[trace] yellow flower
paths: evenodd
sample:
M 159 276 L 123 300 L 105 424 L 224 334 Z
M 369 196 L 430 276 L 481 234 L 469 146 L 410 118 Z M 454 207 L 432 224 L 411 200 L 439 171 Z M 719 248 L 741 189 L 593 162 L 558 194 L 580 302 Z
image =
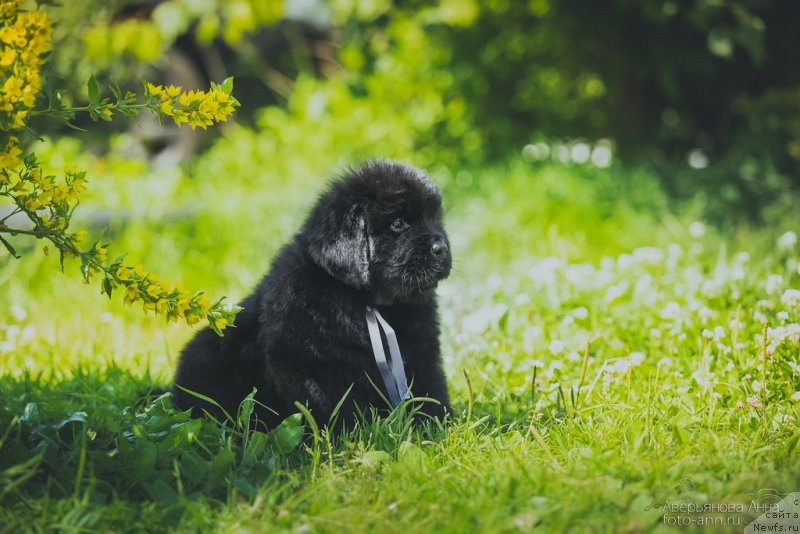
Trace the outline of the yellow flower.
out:
M 185 298 L 180 298 L 175 308 L 175 312 L 179 317 L 184 318 L 185 316 L 185 312 L 190 309 L 190 303 L 189 299 Z
M 9 47 L 4 47 L 3 51 L 0 54 L 0 66 L 6 67 L 12 64 L 16 58 L 16 54 L 13 48 Z
M 158 300 L 155 306 L 155 310 L 157 314 L 162 314 L 166 313 L 169 309 L 169 301 L 166 299 L 162 299 Z
M 83 178 L 77 178 L 71 182 L 70 187 L 73 193 L 78 194 L 82 193 L 86 190 L 85 185 L 86 180 Z
M 139 299 L 139 292 L 137 287 L 133 283 L 132 285 L 127 286 L 125 291 L 124 302 L 129 305 Z
M 120 265 L 115 274 L 120 281 L 128 281 L 130 278 L 131 269 L 125 266 Z
M 0 153 L 0 169 L 14 170 L 19 165 L 20 161 L 21 150 L 18 138 L 14 136 L 10 136 L 4 149 Z
M 17 25 L 13 25 L 11 26 L 7 26 L 0 29 L 0 41 L 10 45 L 16 45 L 20 40 L 24 41 L 25 37 L 25 29 Z
M 160 96 L 163 91 L 163 87 L 158 85 L 154 85 L 154 84 L 148 82 L 147 85 L 147 93 L 153 96 Z
M 12 17 L 16 13 L 19 8 L 20 0 L 3 0 L 0 4 L 0 14 L 4 17 Z
M 183 107 L 190 107 L 193 102 L 194 102 L 193 97 L 193 91 L 188 93 L 182 93 L 178 99 L 178 104 Z
M 213 319 L 214 326 L 219 330 L 224 330 L 229 324 L 226 318 L 218 317 Z
M 49 51 L 51 45 L 52 27 L 44 11 L 19 12 L 19 3 L 14 1 L 1 3 L 0 12 L 8 17 L 0 29 L 0 42 L 5 44 L 0 51 L 0 67 L 6 67 L 9 72 L 2 72 L 5 81 L 0 89 L 0 109 L 6 113 L 8 119 L 2 129 L 6 131 L 24 128 L 29 108 L 34 107 L 36 96 L 41 88 L 39 69 L 42 63 L 42 55 Z
M 3 86 L 3 90 L 8 98 L 15 99 L 20 98 L 22 94 L 23 81 L 16 77 L 12 75 L 6 81 Z
M 158 299 L 161 294 L 161 289 L 158 285 L 154 284 L 151 285 L 147 287 L 147 294 L 151 297 L 155 299 Z
M 173 105 L 170 100 L 166 100 L 161 102 L 158 109 L 161 114 L 169 116 L 173 115 Z
M 171 98 L 173 98 L 177 96 L 181 93 L 182 89 L 181 85 L 177 87 L 170 85 L 166 90 L 167 95 Z
M 201 294 L 196 300 L 196 304 L 203 314 L 204 315 L 208 314 L 212 306 L 211 302 L 205 294 Z
M 105 260 L 107 256 L 107 248 L 102 246 L 99 242 L 95 245 L 96 256 L 102 260 Z
M 136 276 L 142 278 L 146 277 L 147 273 L 144 270 L 142 264 L 137 264 L 135 268 L 134 267 L 134 272 Z

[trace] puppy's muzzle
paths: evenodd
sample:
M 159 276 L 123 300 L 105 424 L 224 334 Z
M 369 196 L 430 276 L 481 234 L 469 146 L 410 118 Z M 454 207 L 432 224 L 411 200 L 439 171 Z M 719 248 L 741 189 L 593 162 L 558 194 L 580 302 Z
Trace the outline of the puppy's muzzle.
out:
M 435 258 L 443 258 L 447 253 L 449 249 L 448 245 L 443 236 L 437 234 L 433 239 L 431 247 L 431 252 Z

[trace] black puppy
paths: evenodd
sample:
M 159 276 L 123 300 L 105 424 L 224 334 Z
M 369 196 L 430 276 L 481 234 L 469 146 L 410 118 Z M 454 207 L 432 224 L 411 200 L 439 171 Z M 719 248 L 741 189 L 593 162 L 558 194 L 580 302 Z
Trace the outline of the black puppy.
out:
M 441 194 L 428 175 L 420 170 L 390 161 L 381 160 L 368 163 L 331 184 L 312 210 L 300 232 L 278 254 L 268 275 L 242 303 L 234 328 L 226 330 L 222 338 L 206 327 L 183 348 L 175 378 L 174 403 L 181 409 L 192 408 L 196 415 L 205 410 L 222 418 L 215 406 L 183 391 L 177 385 L 212 398 L 232 415 L 244 397 L 257 387 L 256 399 L 271 409 L 258 411 L 259 420 L 271 428 L 296 410 L 295 401 L 306 404 L 319 424 L 327 424 L 338 402 L 352 386 L 340 413 L 339 423 L 349 426 L 357 410 L 369 414 L 369 407 L 389 408 L 375 388 L 387 398 L 390 385 L 379 370 L 367 324 L 368 308 L 374 308 L 395 331 L 407 379 L 415 396 L 436 398 L 440 404 L 426 403 L 423 412 L 441 418 L 449 408 L 449 398 L 441 363 L 435 289 L 438 282 L 449 275 L 452 257 L 442 225 Z M 391 343 L 378 339 L 377 346 L 391 349 Z

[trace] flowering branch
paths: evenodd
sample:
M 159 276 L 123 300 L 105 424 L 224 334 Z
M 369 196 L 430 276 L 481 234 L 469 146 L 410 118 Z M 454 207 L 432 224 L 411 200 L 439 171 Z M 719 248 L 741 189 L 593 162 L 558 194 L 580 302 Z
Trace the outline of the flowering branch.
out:
M 170 116 L 179 127 L 184 124 L 205 129 L 216 122 L 226 121 L 239 104 L 231 94 L 233 83 L 230 78 L 219 84 L 212 83 L 210 90 L 183 92 L 182 87 L 165 87 L 144 83 L 144 102 L 139 103 L 135 94 L 127 92 L 123 95 L 118 87 L 110 87 L 115 99 L 102 98 L 94 76 L 88 82 L 89 104 L 81 107 L 63 107 L 59 93 L 51 95 L 47 109 L 34 111 L 36 96 L 41 92 L 40 75 L 42 57 L 51 47 L 52 25 L 43 11 L 20 11 L 20 0 L 0 0 L 0 196 L 8 199 L 13 205 L 12 211 L 0 220 L 0 242 L 13 257 L 20 257 L 6 236 L 26 235 L 48 240 L 59 252 L 62 271 L 65 259 L 78 259 L 84 282 L 88 284 L 94 276 L 102 276 L 101 293 L 111 296 L 115 289 L 122 288 L 126 305 L 141 302 L 145 311 L 165 316 L 168 321 L 183 320 L 191 326 L 205 317 L 214 331 L 222 336 L 222 330 L 232 323 L 240 307 L 224 303 L 224 297 L 214 303 L 201 291 L 190 293 L 178 282 L 173 286 L 153 273 L 146 272 L 141 265 L 130 266 L 122 255 L 111 261 L 108 254 L 109 244 L 97 240 L 83 250 L 86 231 L 69 232 L 69 225 L 86 183 L 86 172 L 69 165 L 61 178 L 46 174 L 34 153 L 24 154 L 19 138 L 31 116 L 45 116 L 61 121 L 74 128 L 72 122 L 77 112 L 88 112 L 93 120 L 111 121 L 115 111 L 132 119 L 143 109 L 148 109 L 162 119 Z M 32 224 L 32 228 L 12 228 L 5 223 L 11 216 L 23 213 Z M 47 256 L 50 250 L 46 245 L 43 250 Z

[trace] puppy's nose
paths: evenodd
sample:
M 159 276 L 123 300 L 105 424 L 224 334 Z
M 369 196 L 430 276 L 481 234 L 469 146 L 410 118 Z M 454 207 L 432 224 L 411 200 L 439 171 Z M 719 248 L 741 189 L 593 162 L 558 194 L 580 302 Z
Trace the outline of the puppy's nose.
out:
M 437 257 L 442 256 L 448 251 L 448 246 L 443 237 L 441 236 L 435 236 L 433 242 L 431 249 L 432 254 Z

